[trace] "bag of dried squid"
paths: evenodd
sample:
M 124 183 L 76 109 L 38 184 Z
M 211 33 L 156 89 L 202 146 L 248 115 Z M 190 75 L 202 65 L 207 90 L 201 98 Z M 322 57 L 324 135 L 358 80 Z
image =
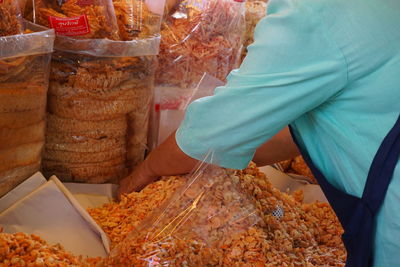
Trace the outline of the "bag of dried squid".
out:
M 104 261 L 105 266 L 221 266 L 222 261 L 228 266 L 233 266 L 229 260 L 235 253 L 235 239 L 246 238 L 248 230 L 257 231 L 257 227 L 262 226 L 262 218 L 251 200 L 242 190 L 239 185 L 239 178 L 235 176 L 234 171 L 203 163 L 191 174 L 187 176 L 187 182 L 173 194 L 171 198 L 160 208 L 156 210 L 122 241 L 114 246 L 109 257 Z
M 144 159 L 147 148 L 147 137 L 153 97 L 156 57 L 159 47 L 160 37 L 140 38 L 129 41 L 116 41 L 108 39 L 77 39 L 66 36 L 58 36 L 55 45 L 55 52 L 52 58 L 48 104 L 48 118 L 46 138 L 46 148 L 44 154 L 43 169 L 46 176 L 56 175 L 63 181 L 68 181 L 92 183 L 117 182 L 126 175 L 131 168 Z
M 117 0 L 113 0 L 121 40 L 127 41 L 128 40 L 141 39 L 159 35 L 165 0 Z
M 96 38 L 100 39 L 105 38 L 113 40 L 119 40 L 118 28 L 113 5 L 111 0 L 34 0 L 34 22 L 49 28 L 53 28 L 58 36 L 67 36 L 75 38 L 85 39 L 89 38 L 91 39 Z
M 236 0 L 186 0 L 184 1 L 178 1 L 178 4 L 172 8 L 163 23 L 161 32 L 162 38 L 160 46 L 159 63 L 156 79 L 157 86 L 165 86 L 185 88 L 194 88 L 199 82 L 204 73 L 209 73 L 224 82 L 230 71 L 238 66 L 240 58 L 245 30 L 245 22 L 244 18 L 245 10 L 245 2 Z
M 0 197 L 4 194 L 35 173 L 40 170 L 41 157 L 45 141 L 45 126 L 46 104 L 48 85 L 49 65 L 55 36 L 53 31 L 28 23 L 26 28 L 28 33 L 15 35 L 0 37 Z
M 0 36 L 7 36 L 11 35 L 20 34 L 23 32 L 23 23 L 22 16 L 19 4 L 19 2 L 14 0 L 0 0 Z

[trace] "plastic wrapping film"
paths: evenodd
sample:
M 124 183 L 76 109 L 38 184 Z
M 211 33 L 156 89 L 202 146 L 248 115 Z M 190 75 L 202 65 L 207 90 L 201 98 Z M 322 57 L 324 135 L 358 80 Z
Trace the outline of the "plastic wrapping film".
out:
M 195 100 L 204 97 L 213 95 L 215 89 L 219 86 L 223 86 L 224 82 L 206 73 L 205 72 L 198 85 L 193 88 L 189 89 L 162 87 L 158 87 L 155 93 L 155 100 L 157 104 L 158 116 L 157 120 L 158 122 L 158 127 L 153 130 L 156 142 L 154 145 L 159 145 L 174 131 L 178 129 L 184 117 L 188 105 Z
M 0 195 L 3 195 L 24 180 L 40 169 L 41 155 L 45 138 L 45 112 L 48 83 L 50 54 L 53 50 L 54 36 L 54 30 L 46 30 L 40 27 L 27 23 L 26 28 L 30 33 L 0 37 L 0 190 Z
M 111 251 L 109 258 L 105 260 L 105 266 L 208 266 L 208 264 L 215 264 L 212 247 L 220 247 L 235 234 L 245 232 L 251 227 L 262 222 L 262 218 L 248 196 L 242 192 L 239 186 L 239 179 L 229 173 L 230 171 L 219 167 L 203 163 L 188 177 L 188 181 L 182 188 L 177 190 L 170 200 L 140 225 Z
M 19 2 L 14 0 L 0 0 L 0 36 L 6 36 L 20 34 L 23 32 L 23 25 L 21 9 L 20 10 Z
M 125 41 L 105 39 L 76 39 L 70 36 L 57 36 L 55 44 L 56 51 L 52 58 L 49 93 L 48 98 L 48 118 L 46 142 L 44 157 L 43 168 L 45 175 L 55 175 L 64 181 L 68 181 L 92 183 L 115 182 L 128 174 L 128 170 L 144 159 L 147 148 L 147 139 L 150 110 L 153 102 L 154 76 L 157 62 L 156 57 L 160 40 L 159 33 L 146 32 L 129 41 Z M 142 13 L 143 22 L 147 23 L 147 17 L 158 18 L 158 23 L 152 22 L 151 26 L 160 25 L 161 15 L 147 10 Z M 148 29 L 148 24 L 143 24 L 142 30 Z M 118 18 L 120 11 L 116 9 Z

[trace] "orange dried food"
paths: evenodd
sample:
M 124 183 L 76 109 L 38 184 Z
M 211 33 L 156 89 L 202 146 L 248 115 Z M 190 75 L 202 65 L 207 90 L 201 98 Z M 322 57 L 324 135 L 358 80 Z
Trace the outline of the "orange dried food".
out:
M 119 40 L 118 29 L 113 6 L 111 0 L 69 0 L 65 1 L 47 0 L 35 0 L 35 22 L 50 28 L 54 28 L 57 35 L 68 36 L 75 38 L 93 39 L 96 38 L 105 38 L 113 40 Z
M 273 187 L 267 178 L 253 164 L 243 171 L 230 172 L 231 181 L 237 181 L 244 191 L 252 200 L 257 209 L 263 214 L 263 224 L 257 224 L 245 231 L 240 231 L 231 235 L 225 235 L 221 232 L 212 232 L 213 225 L 218 227 L 224 219 L 217 216 L 210 220 L 210 235 L 215 237 L 217 241 L 210 244 L 205 243 L 200 239 L 193 238 L 193 233 L 189 230 L 177 236 L 172 235 L 162 242 L 148 242 L 146 229 L 137 228 L 145 216 L 167 199 L 166 195 L 170 195 L 184 184 L 185 177 L 177 176 L 164 178 L 160 181 L 150 185 L 141 192 L 124 196 L 121 203 L 114 203 L 88 211 L 111 237 L 114 247 L 118 244 L 118 248 L 111 257 L 100 263 L 106 266 L 148 266 L 150 260 L 155 264 L 166 264 L 170 266 L 182 266 L 182 263 L 192 266 L 206 265 L 213 266 L 344 266 L 346 253 L 340 237 L 343 231 L 339 222 L 329 204 L 321 203 L 303 204 L 301 194 L 297 194 L 296 198 L 281 192 Z M 278 205 L 285 213 L 280 219 L 272 215 Z M 199 219 L 190 218 L 193 228 L 204 228 Z M 223 189 L 214 192 L 217 198 L 224 197 Z M 186 191 L 187 196 L 196 197 L 196 190 Z M 125 236 L 132 230 L 136 233 L 121 243 Z M 225 197 L 227 201 L 232 197 L 228 193 Z M 166 186 L 178 181 L 174 187 Z M 136 199 L 131 203 L 130 198 Z
M 18 1 L 12 0 L 4 0 L 0 1 L 0 36 L 4 36 L 20 34 L 23 32 L 23 28 L 22 17 Z
M 178 86 L 182 88 L 191 88 L 198 84 L 205 72 L 211 74 L 220 80 L 225 81 L 229 72 L 239 64 L 239 59 L 242 47 L 242 39 L 244 32 L 244 3 L 228 0 L 216 0 L 198 1 L 182 1 L 174 12 L 167 17 L 166 21 L 162 23 L 160 51 L 159 58 L 160 62 L 156 77 L 156 83 L 161 85 Z
M 90 266 L 80 257 L 76 257 L 66 251 L 59 245 L 49 245 L 41 238 L 35 235 L 29 235 L 22 233 L 9 234 L 5 233 L 0 233 L 0 265 L 5 267 L 12 266 L 86 266 Z
M 136 39 L 140 38 L 139 39 L 151 37 L 159 33 L 160 24 L 161 20 L 161 15 L 157 15 L 150 11 L 145 1 L 143 0 L 113 0 L 113 2 L 121 39 L 125 41 Z

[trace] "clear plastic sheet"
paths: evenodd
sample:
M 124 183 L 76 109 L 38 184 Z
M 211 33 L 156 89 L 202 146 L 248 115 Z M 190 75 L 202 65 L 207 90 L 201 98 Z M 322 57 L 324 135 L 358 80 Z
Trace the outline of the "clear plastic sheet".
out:
M 192 88 L 196 86 L 204 73 L 209 73 L 220 80 L 224 81 L 231 70 L 238 66 L 242 47 L 243 36 L 245 31 L 245 23 L 244 19 L 245 3 L 240 1 L 226 0 L 190 0 L 179 2 L 178 6 L 174 8 L 163 23 L 161 32 L 162 38 L 159 59 L 160 63 L 156 78 L 156 85 L 171 86 L 183 88 Z
M 215 264 L 212 252 L 212 247 L 219 247 L 234 234 L 245 232 L 251 227 L 257 224 L 261 224 L 262 218 L 248 196 L 242 192 L 239 186 L 239 179 L 227 170 L 203 163 L 188 178 L 188 182 L 174 194 L 167 204 L 157 210 L 124 240 L 111 251 L 110 256 L 106 261 L 106 266 L 209 266 L 206 264 Z
M 57 175 L 62 181 L 68 181 L 92 183 L 117 182 L 126 175 L 130 169 L 143 160 L 147 149 L 147 137 L 149 125 L 150 110 L 153 102 L 154 86 L 154 77 L 157 60 L 155 55 L 158 53 L 159 33 L 144 39 L 139 38 L 129 41 L 115 41 L 108 39 L 76 39 L 66 36 L 58 36 L 55 44 L 56 50 L 52 58 L 48 104 L 48 122 L 46 146 L 43 167 L 46 175 Z
M 158 112 L 157 117 L 154 118 L 155 123 L 158 127 L 154 128 L 153 133 L 155 137 L 154 145 L 159 145 L 174 131 L 179 127 L 184 117 L 188 105 L 195 100 L 204 97 L 213 95 L 215 88 L 224 85 L 224 83 L 216 78 L 206 73 L 205 73 L 196 87 L 191 89 L 187 89 L 166 87 L 156 87 L 155 94 L 155 99 Z
M 73 38 L 81 38 L 88 39 L 97 38 L 101 39 L 105 38 L 115 40 L 119 39 L 117 23 L 112 0 L 69 0 L 65 1 L 51 0 L 34 0 L 34 22 L 49 28 L 54 28 L 57 35 L 64 36 L 69 36 Z
M 20 34 L 23 32 L 23 25 L 22 16 L 19 4 L 19 2 L 14 0 L 0 0 L 0 36 L 6 36 Z
M 50 54 L 53 50 L 54 30 L 43 30 L 29 23 L 25 27 L 30 31 L 37 31 L 32 33 L 0 37 L 0 178 L 1 184 L 0 196 L 39 170 L 42 150 L 44 145 L 45 135 L 45 111 L 48 82 Z

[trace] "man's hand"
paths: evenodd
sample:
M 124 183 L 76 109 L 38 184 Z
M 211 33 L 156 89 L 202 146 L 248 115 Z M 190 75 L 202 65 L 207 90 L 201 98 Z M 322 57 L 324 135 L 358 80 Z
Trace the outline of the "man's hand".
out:
M 153 182 L 158 179 L 158 177 L 146 171 L 145 162 L 141 164 L 129 175 L 129 176 L 120 181 L 120 186 L 118 190 L 118 197 L 123 194 L 127 194 L 132 192 L 134 191 L 138 191 L 142 190 L 145 186 Z
M 137 166 L 133 172 L 127 177 L 121 180 L 118 195 L 130 193 L 134 191 L 139 191 L 149 184 L 153 182 L 162 176 L 179 175 L 189 173 L 196 165 L 198 161 L 188 156 L 180 150 L 175 140 L 175 133 L 174 133 L 168 137 L 166 141 L 149 154 L 145 161 Z

